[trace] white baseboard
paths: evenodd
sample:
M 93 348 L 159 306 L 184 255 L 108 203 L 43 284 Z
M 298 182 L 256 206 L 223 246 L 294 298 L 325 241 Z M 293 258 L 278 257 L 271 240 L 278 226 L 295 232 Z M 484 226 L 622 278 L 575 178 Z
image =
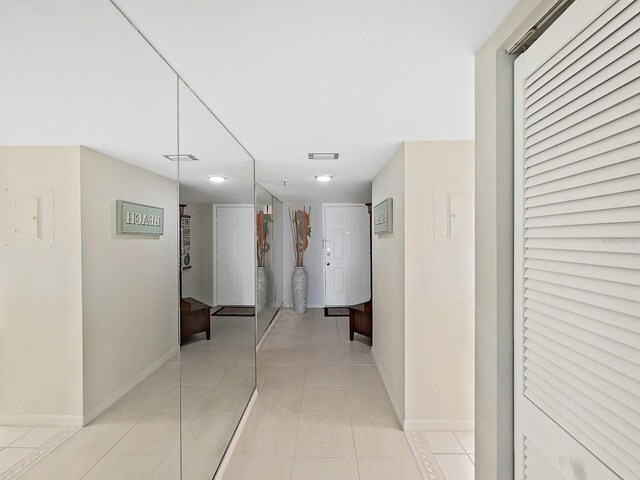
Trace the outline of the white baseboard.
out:
M 130 391 L 137 386 L 167 362 L 171 358 L 179 352 L 179 346 L 177 346 L 154 362 L 138 374 L 107 397 L 90 412 L 84 415 L 81 421 L 82 426 L 86 425 L 95 419 L 119 400 Z
M 0 415 L 0 425 L 15 426 L 59 426 L 64 427 L 68 426 L 75 427 L 79 427 L 83 425 L 83 419 L 82 415 L 20 415 Z
M 220 480 L 222 479 L 237 445 L 240 437 L 242 434 L 256 401 L 258 393 L 257 389 L 255 389 L 232 438 L 226 450 L 213 480 Z
M 404 416 L 403 411 L 404 409 L 401 400 L 397 396 L 396 392 L 392 388 L 388 375 L 383 365 L 376 352 L 375 348 L 372 347 L 371 351 L 374 361 L 383 381 L 383 383 L 388 394 L 397 417 L 400 423 L 400 425 L 404 426 Z
M 429 419 L 422 419 L 414 420 L 406 419 L 403 423 L 403 429 L 408 432 L 413 431 L 439 431 L 462 432 L 474 431 L 474 421 L 470 420 L 450 419 L 441 420 Z

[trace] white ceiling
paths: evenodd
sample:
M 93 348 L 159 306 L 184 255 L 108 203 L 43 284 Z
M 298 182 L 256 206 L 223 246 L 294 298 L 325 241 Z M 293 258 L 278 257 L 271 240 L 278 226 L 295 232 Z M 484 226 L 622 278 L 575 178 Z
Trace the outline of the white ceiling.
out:
M 114 0 L 125 13 L 256 158 L 256 179 L 283 200 L 326 201 L 365 201 L 370 199 L 370 181 L 404 140 L 473 139 L 473 54 L 503 19 L 518 0 L 267 0 Z M 308 161 L 307 152 L 340 152 L 339 161 Z M 319 173 L 333 174 L 334 182 L 320 185 L 312 178 Z M 280 183 L 283 177 L 289 180 L 286 188 Z
M 0 65 L 4 66 L 0 80 L 0 145 L 82 145 L 173 179 L 178 179 L 178 165 L 162 156 L 178 152 L 195 154 L 199 162 L 180 163 L 181 202 L 249 203 L 253 201 L 253 161 L 189 90 L 178 83 L 176 75 L 108 0 L 0 0 Z M 223 172 L 228 181 L 220 185 L 209 182 L 205 176 Z M 178 147 L 178 113 L 180 118 L 180 147 Z

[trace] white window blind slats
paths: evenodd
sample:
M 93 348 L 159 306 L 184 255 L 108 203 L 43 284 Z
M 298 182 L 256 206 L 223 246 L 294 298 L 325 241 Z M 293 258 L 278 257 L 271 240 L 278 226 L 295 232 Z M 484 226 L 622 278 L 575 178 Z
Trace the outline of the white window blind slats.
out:
M 636 236 L 640 228 L 640 223 L 613 223 L 601 225 L 587 225 L 548 227 L 544 227 L 528 228 L 525 234 L 525 238 L 601 238 L 632 238 Z
M 636 62 L 629 66 L 620 61 L 616 61 L 591 79 L 588 83 L 582 84 L 562 95 L 552 103 L 529 115 L 525 124 L 525 128 L 530 129 L 531 133 L 536 133 L 557 121 L 579 111 L 587 106 L 616 91 L 626 89 L 640 77 L 640 63 Z M 630 55 L 627 60 L 632 61 L 634 56 Z
M 640 417 L 634 409 L 634 405 L 639 399 L 631 393 L 621 388 L 607 379 L 599 376 L 586 369 L 580 364 L 574 363 L 541 347 L 529 352 L 527 360 L 545 366 L 567 382 L 577 382 L 583 385 L 599 398 L 603 398 L 603 402 L 609 404 L 612 411 L 619 411 L 623 418 L 628 418 L 631 424 L 637 427 Z M 544 356 L 539 353 L 545 352 Z
M 572 114 L 565 116 L 546 127 L 528 136 L 525 148 L 532 153 L 542 151 L 579 136 L 612 121 L 625 116 L 636 111 L 640 108 L 639 87 L 640 82 L 634 82 L 621 89 L 617 90 L 593 103 Z
M 640 137 L 640 127 L 634 126 L 630 126 L 624 130 L 602 140 L 598 143 L 586 146 L 567 153 L 559 157 L 555 157 L 538 162 L 534 165 L 530 163 L 524 173 L 524 178 L 529 179 L 534 176 L 559 168 L 570 165 L 597 158 L 601 156 L 616 155 L 617 150 L 622 150 L 637 144 Z M 628 153 L 621 153 L 622 157 Z M 626 159 L 631 159 L 636 157 L 632 156 Z
M 586 52 L 585 57 L 592 61 L 587 66 L 562 82 L 557 81 L 550 85 L 551 89 L 542 95 L 543 89 L 537 92 L 538 98 L 529 100 L 525 107 L 524 118 L 528 119 L 538 112 L 546 107 L 553 109 L 563 103 L 562 97 L 577 88 L 579 92 L 585 93 L 600 84 L 604 78 L 611 78 L 611 73 L 620 72 L 636 63 L 635 52 L 637 48 L 640 31 L 636 30 L 614 46 L 601 57 L 596 57 Z
M 552 101 L 557 99 L 577 84 L 581 83 L 628 53 L 637 43 L 638 28 L 635 20 L 639 9 L 635 8 L 633 18 L 626 18 L 626 23 L 619 29 L 605 37 L 601 35 L 593 35 L 592 40 L 595 45 L 590 49 L 585 48 L 580 51 L 580 58 L 557 75 L 549 77 L 548 82 L 543 84 L 538 89 L 532 88 L 527 88 L 528 95 L 524 106 L 526 111 L 531 109 L 532 113 L 538 110 Z M 596 40 L 600 43 L 595 44 Z
M 543 62 L 527 76 L 524 82 L 525 88 L 539 88 L 539 85 L 546 83 L 546 80 L 566 68 L 566 65 L 573 63 L 580 56 L 578 49 L 597 34 L 615 19 L 620 19 L 620 14 L 633 4 L 635 0 L 622 0 L 614 3 L 597 17 L 594 21 L 580 31 L 556 52 Z
M 525 343 L 525 351 L 529 355 L 529 351 L 543 355 L 547 358 L 553 358 L 552 353 L 559 358 L 564 359 L 571 364 L 581 366 L 601 378 L 608 379 L 611 383 L 615 383 L 620 391 L 625 392 L 625 395 L 621 395 L 619 399 L 627 404 L 630 408 L 634 408 L 638 398 L 640 398 L 640 393 L 634 380 L 615 369 L 583 353 L 567 347 L 558 341 L 556 336 L 551 336 L 550 332 L 541 333 L 531 330 L 528 334 Z M 594 386 L 606 388 L 606 384 L 602 382 L 595 382 Z M 559 366 L 562 363 L 556 362 Z
M 604 182 L 594 183 L 565 190 L 535 196 L 529 193 L 525 193 L 525 207 L 528 208 L 537 206 L 555 204 L 577 200 L 613 195 L 621 193 L 638 191 L 639 187 L 640 175 L 633 175 L 616 179 Z
M 586 264 L 574 263 L 563 261 L 551 261 L 527 258 L 525 262 L 525 268 L 545 272 L 560 273 L 580 277 L 597 279 L 606 282 L 621 283 L 640 287 L 640 271 L 630 268 L 614 268 L 607 266 L 602 266 Z
M 582 134 L 568 139 L 564 142 L 541 150 L 535 146 L 529 149 L 525 149 L 525 169 L 544 161 L 550 160 L 577 150 L 594 145 L 598 142 L 613 136 L 619 133 L 627 128 L 631 125 L 636 126 L 640 123 L 640 112 L 634 110 L 634 112 L 602 125 L 588 132 L 588 134 Z
M 633 207 L 640 204 L 640 190 L 628 192 L 578 200 L 536 207 L 532 207 L 528 209 L 525 217 L 526 219 L 533 218 L 566 214 L 571 213 L 575 213 Z
M 528 248 L 524 257 L 526 262 L 530 260 L 538 260 L 547 261 L 546 266 L 553 269 L 555 263 L 559 263 L 571 265 L 602 267 L 615 267 L 611 269 L 601 269 L 601 271 L 612 271 L 616 278 L 620 275 L 626 276 L 627 271 L 633 273 L 633 278 L 635 278 L 640 268 L 640 255 L 622 255 L 617 253 L 584 251 L 568 251 L 548 249 Z M 592 272 L 597 273 L 599 269 Z
M 627 451 L 632 444 L 628 439 L 622 436 L 610 426 L 581 405 L 573 398 L 551 384 L 548 380 L 532 375 L 532 379 L 525 381 L 525 386 L 528 390 L 526 396 L 535 403 L 542 406 L 545 411 L 550 412 L 563 424 L 569 426 L 583 439 L 582 444 L 602 461 L 620 473 L 628 473 L 640 471 L 639 459 Z M 535 387 L 535 394 L 531 388 L 533 383 Z M 632 476 L 623 476 L 622 478 L 635 478 Z M 624 444 L 625 448 L 619 446 Z
M 609 151 L 580 161 L 557 166 L 551 169 L 545 170 L 540 169 L 537 173 L 526 178 L 525 183 L 525 187 L 529 188 L 556 180 L 607 167 L 635 160 L 640 158 L 640 142 L 638 142 Z
M 573 399 L 575 403 L 588 412 L 590 417 L 596 418 L 599 423 L 605 425 L 609 437 L 630 446 L 626 450 L 629 455 L 636 455 L 640 458 L 640 445 L 633 436 L 638 426 L 634 426 L 624 416 L 625 412 L 621 410 L 620 406 L 607 397 L 601 395 L 595 390 L 568 375 L 561 378 L 554 373 L 553 367 L 547 369 L 532 361 L 524 364 L 530 374 L 531 386 L 544 384 L 549 385 L 564 395 Z
M 528 310 L 526 313 L 527 320 L 563 334 L 590 347 L 612 351 L 611 358 L 615 357 L 617 363 L 618 359 L 625 362 L 616 364 L 624 367 L 624 374 L 636 379 L 640 379 L 640 366 L 635 361 L 639 350 L 633 346 L 626 345 L 614 339 L 603 337 L 581 326 L 576 326 L 567 321 L 546 315 L 534 310 Z
M 525 436 L 524 443 L 524 478 L 527 480 L 564 480 L 561 475 L 557 470 L 534 446 Z
M 622 208 L 613 208 L 601 210 L 576 212 L 534 217 L 528 217 L 524 224 L 526 228 L 544 227 L 570 225 L 590 225 L 616 223 L 621 223 L 640 222 L 640 207 L 636 206 L 630 206 Z
M 560 19 L 563 28 L 553 26 L 519 60 L 516 76 L 516 238 L 516 327 L 517 379 L 515 393 L 523 412 L 522 437 L 524 464 L 525 478 L 572 478 L 571 469 L 545 441 L 557 441 L 590 469 L 583 478 L 612 478 L 611 471 L 620 478 L 640 479 L 640 0 L 586 0 L 574 3 Z M 557 45 L 548 39 L 555 37 L 562 39 Z
M 638 365 L 611 353 L 602 350 L 601 345 L 594 345 L 581 340 L 580 338 L 570 336 L 562 332 L 557 328 L 553 328 L 540 322 L 528 317 L 525 323 L 526 329 L 547 336 L 552 336 L 555 343 L 584 355 L 592 358 L 602 365 L 619 372 L 633 381 L 637 382 L 640 377 Z
M 640 287 L 615 281 L 600 280 L 594 277 L 582 277 L 554 272 L 554 271 L 537 270 L 533 268 L 528 268 L 525 272 L 525 279 L 528 279 L 548 283 L 553 285 L 569 287 L 578 290 L 595 293 L 618 299 L 627 300 L 632 302 L 636 302 L 636 305 L 630 304 L 628 308 L 633 308 L 640 309 Z
M 528 291 L 525 302 L 531 300 L 548 305 L 556 307 L 560 309 L 590 318 L 595 319 L 602 323 L 604 328 L 611 326 L 626 330 L 637 334 L 640 333 L 640 326 L 637 321 L 635 316 L 609 310 L 595 305 L 585 304 L 579 301 L 540 291 Z M 637 390 L 640 392 L 640 385 Z
M 571 239 L 555 238 L 532 238 L 525 241 L 524 245 L 527 253 L 533 249 L 564 251 L 568 253 L 579 252 L 604 252 L 612 254 L 623 253 L 627 253 L 640 254 L 640 241 L 635 242 L 629 239 L 621 239 L 609 238 L 605 239 L 585 238 L 575 238 Z M 632 259 L 635 257 L 628 257 Z

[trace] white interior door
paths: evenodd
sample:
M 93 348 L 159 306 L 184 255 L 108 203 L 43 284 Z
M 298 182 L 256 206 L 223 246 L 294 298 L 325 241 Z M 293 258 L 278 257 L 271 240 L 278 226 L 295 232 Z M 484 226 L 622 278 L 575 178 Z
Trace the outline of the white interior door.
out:
M 640 479 L 640 0 L 581 0 L 574 3 L 515 63 L 515 152 L 514 333 L 515 467 L 516 479 L 557 480 Z
M 254 207 L 217 206 L 216 211 L 216 264 L 217 298 L 218 305 L 242 305 L 247 306 L 255 304 L 254 218 Z
M 370 238 L 369 215 L 367 206 L 324 206 L 325 271 L 325 306 L 348 306 L 367 302 L 371 297 L 370 280 L 371 276 L 370 259 Z

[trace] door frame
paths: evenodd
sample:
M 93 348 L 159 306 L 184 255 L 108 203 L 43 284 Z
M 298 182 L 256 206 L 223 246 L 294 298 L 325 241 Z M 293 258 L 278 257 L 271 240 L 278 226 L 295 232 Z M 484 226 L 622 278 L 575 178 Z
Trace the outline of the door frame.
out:
M 217 208 L 249 208 L 253 209 L 255 214 L 255 204 L 212 204 L 212 237 L 214 254 L 212 256 L 212 283 L 213 295 L 212 297 L 214 306 L 218 306 L 218 293 L 217 289 L 218 285 L 217 278 L 218 253 L 217 230 Z M 254 284 L 255 282 L 255 260 L 256 252 L 254 251 Z M 255 221 L 253 229 L 254 235 L 254 249 L 255 251 Z
M 326 207 L 359 207 L 361 206 L 367 208 L 367 202 L 338 202 L 336 203 L 322 203 L 322 247 L 323 269 L 322 268 L 323 276 L 323 307 L 327 307 L 326 303 L 326 225 Z M 371 234 L 370 236 L 370 250 L 369 254 L 370 258 L 370 281 L 372 281 L 373 272 L 372 271 L 372 261 Z M 373 295 L 372 290 L 370 295 Z

